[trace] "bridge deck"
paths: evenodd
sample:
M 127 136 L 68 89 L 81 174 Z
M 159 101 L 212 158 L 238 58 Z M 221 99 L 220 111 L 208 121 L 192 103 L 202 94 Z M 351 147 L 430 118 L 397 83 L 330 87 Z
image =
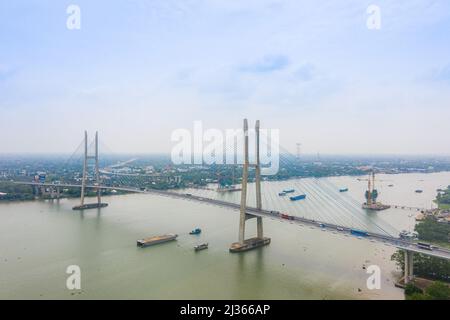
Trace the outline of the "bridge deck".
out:
M 207 198 L 190 194 L 186 194 L 165 190 L 160 190 L 152 189 L 142 190 L 135 188 L 105 186 L 87 185 L 86 188 L 98 188 L 112 190 L 117 190 L 137 193 L 150 194 L 174 198 L 184 200 L 191 200 L 199 202 L 211 204 L 235 210 L 240 210 L 240 205 L 235 203 L 214 199 Z M 427 255 L 445 259 L 450 259 L 450 250 L 435 246 L 434 245 L 433 250 L 428 250 L 417 247 L 416 243 L 399 238 L 375 233 L 369 233 L 369 235 L 363 238 L 376 241 L 402 249 Z M 294 216 L 292 221 L 284 219 L 280 216 L 278 211 L 260 210 L 251 207 L 247 207 L 247 213 L 252 215 L 266 217 L 296 224 L 301 225 L 311 226 L 324 229 L 326 231 L 344 234 L 351 234 L 351 228 L 346 227 L 310 219 Z M 80 188 L 82 185 L 72 184 L 57 184 L 29 182 L 14 182 L 20 184 L 51 187 Z M 320 223 L 326 227 L 319 227 Z

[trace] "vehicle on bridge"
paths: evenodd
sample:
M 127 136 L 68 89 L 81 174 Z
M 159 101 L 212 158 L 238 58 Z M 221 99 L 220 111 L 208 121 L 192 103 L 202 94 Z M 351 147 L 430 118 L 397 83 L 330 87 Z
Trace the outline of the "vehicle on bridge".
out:
M 282 214 L 284 213 L 280 214 L 280 217 L 284 219 L 290 220 L 294 220 L 296 218 L 293 216 L 291 216 L 287 214 Z
M 399 237 L 402 239 L 412 240 L 417 238 L 417 233 L 413 232 L 409 232 L 405 230 L 404 230 L 399 233 Z
M 355 229 L 351 229 L 350 232 L 353 235 L 358 236 L 365 237 L 369 236 L 369 233 L 368 232 Z
M 427 243 L 422 242 L 418 242 L 417 245 L 417 247 L 422 248 L 420 249 L 431 250 L 429 251 L 433 250 L 432 245 Z

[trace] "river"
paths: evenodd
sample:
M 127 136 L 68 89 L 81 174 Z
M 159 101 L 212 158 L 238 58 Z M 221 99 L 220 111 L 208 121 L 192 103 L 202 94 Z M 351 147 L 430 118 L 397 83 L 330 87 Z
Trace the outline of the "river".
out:
M 285 299 L 403 299 L 403 291 L 393 285 L 399 273 L 389 256 L 396 250 L 386 245 L 268 219 L 264 219 L 264 233 L 273 240 L 269 246 L 242 254 L 228 253 L 228 246 L 237 239 L 238 216 L 236 211 L 193 202 L 141 194 L 130 194 L 106 197 L 109 207 L 82 213 L 70 210 L 78 203 L 78 199 L 63 199 L 59 201 L 36 201 L 0 204 L 0 299 Z M 390 233 L 405 229 L 412 230 L 416 212 L 394 208 L 378 213 L 360 212 L 360 216 L 334 198 L 328 199 L 337 206 L 322 203 L 326 198 L 317 187 L 345 186 L 349 188 L 346 203 L 362 201 L 367 182 L 353 177 L 318 178 L 263 183 L 263 200 L 267 207 L 276 206 L 291 213 L 331 222 L 336 221 L 356 227 L 382 226 Z M 377 175 L 377 188 L 382 202 L 410 206 L 431 207 L 438 188 L 443 188 L 450 184 L 450 172 L 427 174 Z M 148 236 L 176 232 L 179 236 L 177 241 L 143 249 L 136 247 L 136 240 Z M 277 191 L 293 186 L 309 196 L 304 202 L 292 203 L 287 200 L 285 204 L 277 196 Z M 70 291 L 66 287 L 66 267 L 77 264 L 81 270 L 81 290 Z M 369 276 L 363 266 L 378 265 L 381 270 L 381 289 L 369 290 L 365 283 Z M 239 197 L 239 192 L 219 195 L 214 191 L 201 191 L 236 202 Z M 210 249 L 195 253 L 192 246 L 207 241 Z M 252 219 L 247 223 L 248 237 L 255 233 L 257 227 Z M 202 235 L 192 236 L 187 233 L 196 226 L 203 229 Z M 423 189 L 422 193 L 415 193 L 415 189 Z M 249 195 L 249 199 L 254 196 L 253 190 Z

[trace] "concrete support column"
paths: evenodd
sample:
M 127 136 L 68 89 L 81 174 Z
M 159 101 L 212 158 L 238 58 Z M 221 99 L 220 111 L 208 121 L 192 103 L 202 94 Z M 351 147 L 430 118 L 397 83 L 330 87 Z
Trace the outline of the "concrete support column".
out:
M 263 238 L 263 221 L 262 217 L 257 217 L 257 237 L 259 238 Z
M 406 250 L 405 251 L 405 261 L 404 280 L 405 284 L 407 284 L 411 281 L 413 280 L 413 257 L 414 253 L 410 251 Z
M 262 209 L 261 186 L 261 178 L 260 155 L 260 123 L 258 119 L 255 126 L 256 140 L 256 151 L 255 149 L 256 157 L 255 177 L 256 191 L 256 206 L 258 210 Z M 263 222 L 262 217 L 257 217 L 257 238 L 263 238 Z
M 83 169 L 82 179 L 81 198 L 81 206 L 85 205 L 84 204 L 85 193 L 87 174 L 87 160 L 88 154 L 87 156 L 88 151 L 87 140 L 87 131 L 85 131 L 84 142 L 84 150 Z
M 99 186 L 101 184 L 100 182 L 99 167 L 98 142 L 98 132 L 96 132 L 95 137 L 95 166 L 96 182 Z M 100 206 L 101 203 L 101 189 L 99 188 L 97 188 L 97 201 Z

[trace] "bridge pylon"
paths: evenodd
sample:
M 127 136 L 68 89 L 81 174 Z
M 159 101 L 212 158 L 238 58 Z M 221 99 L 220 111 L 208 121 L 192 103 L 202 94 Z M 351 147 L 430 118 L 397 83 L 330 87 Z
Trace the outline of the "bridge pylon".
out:
M 249 164 L 249 148 L 248 125 L 247 119 L 244 119 L 244 158 L 242 182 L 241 200 L 240 209 L 239 231 L 238 242 L 232 243 L 230 248 L 230 252 L 241 252 L 246 251 L 269 244 L 271 239 L 263 236 L 263 224 L 262 217 L 247 213 L 247 197 Z M 262 210 L 261 189 L 261 178 L 260 155 L 260 123 L 258 119 L 255 126 L 256 142 L 256 148 L 255 152 L 256 162 L 253 166 L 255 167 L 256 202 L 256 206 L 258 210 Z M 245 239 L 245 224 L 247 219 L 257 218 L 257 236 L 253 238 Z
M 83 168 L 81 190 L 80 205 L 73 207 L 73 210 L 81 210 L 97 208 L 105 207 L 109 204 L 101 202 L 101 188 L 99 187 L 96 188 L 97 199 L 97 203 L 93 203 L 85 204 L 85 197 L 86 187 L 88 176 L 89 160 L 94 160 L 94 179 L 93 183 L 96 187 L 101 185 L 100 179 L 99 166 L 98 132 L 95 133 L 95 137 L 94 144 L 95 150 L 94 155 L 88 155 L 88 135 L 86 130 L 84 133 L 84 147 Z

